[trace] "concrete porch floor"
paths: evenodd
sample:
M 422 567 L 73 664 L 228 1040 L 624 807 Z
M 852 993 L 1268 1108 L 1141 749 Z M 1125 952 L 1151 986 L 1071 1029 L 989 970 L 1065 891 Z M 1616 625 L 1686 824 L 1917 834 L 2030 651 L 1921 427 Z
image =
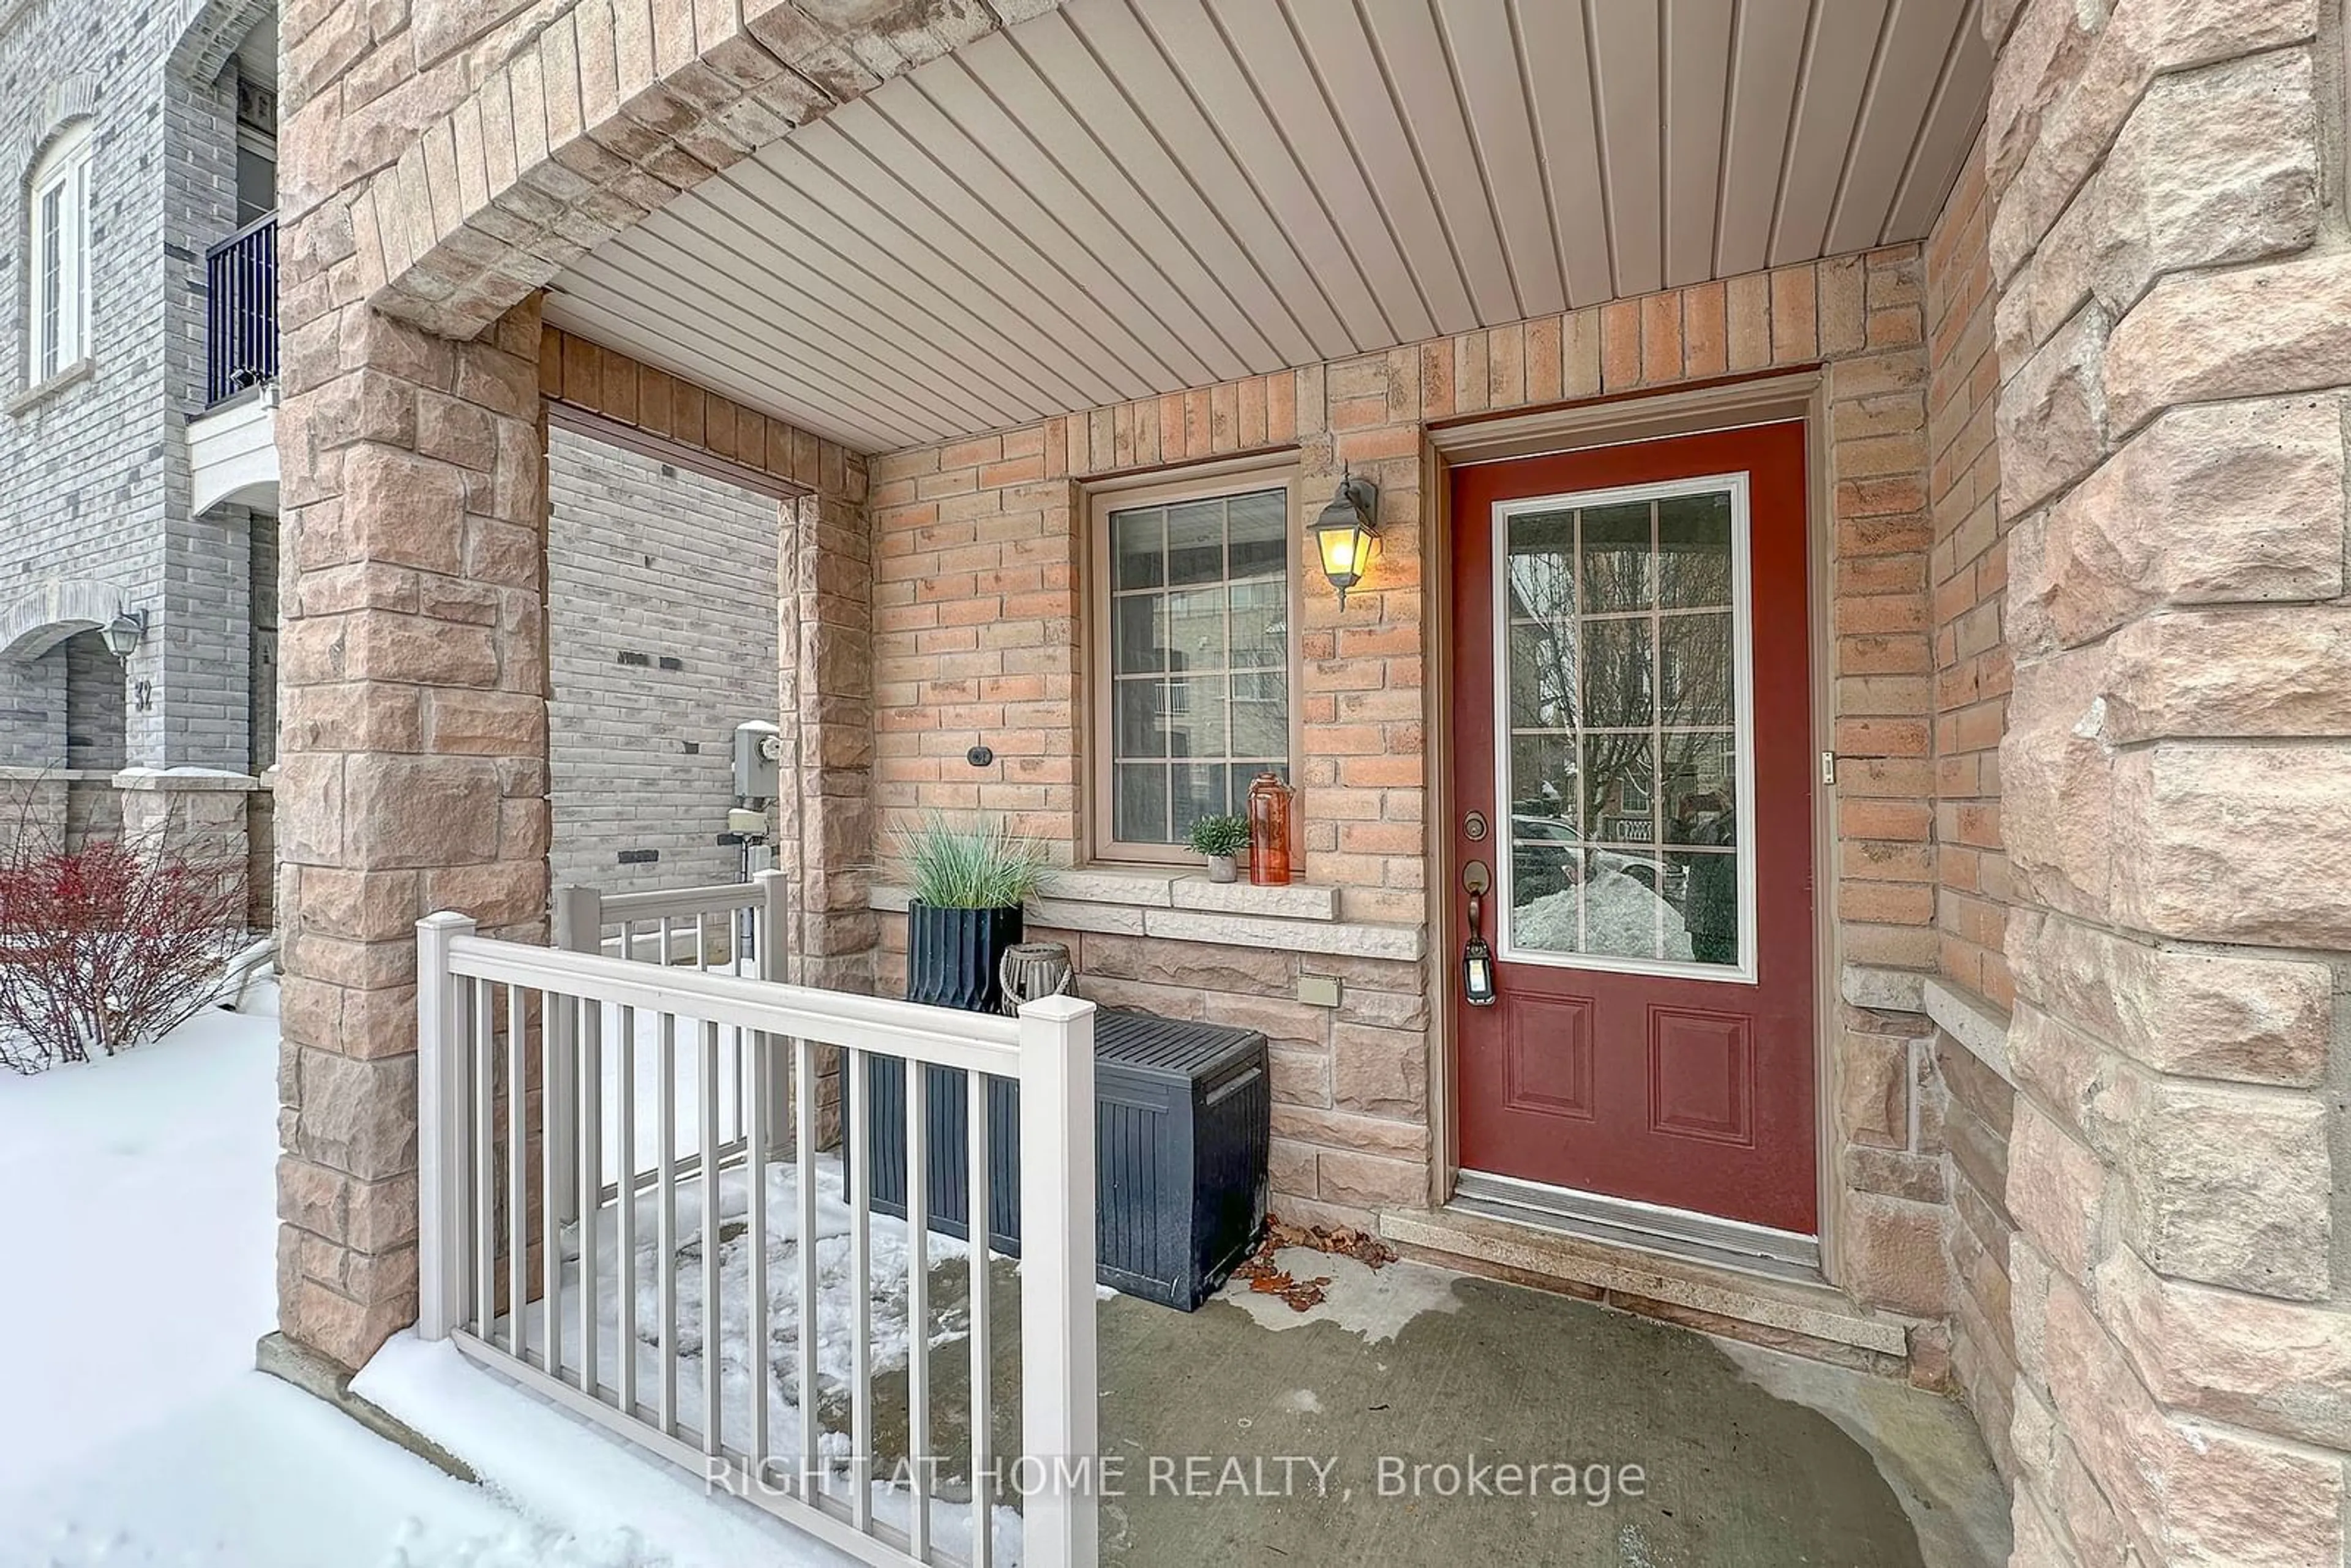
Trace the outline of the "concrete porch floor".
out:
M 1771 1568 L 1808 1563 L 1871 1568 L 1987 1568 L 2009 1557 L 2008 1501 L 1968 1414 L 1959 1406 L 1907 1385 L 1624 1314 L 1579 1301 L 1405 1262 L 1374 1271 L 1349 1259 L 1288 1250 L 1279 1260 L 1295 1277 L 1330 1276 L 1328 1300 L 1305 1313 L 1236 1285 L 1190 1316 L 1123 1297 L 1104 1302 L 1100 1320 L 1104 1451 L 1128 1456 L 1127 1496 L 1104 1502 L 1104 1561 L 1117 1563 L 1607 1564 L 1633 1568 Z M 1410 1464 L 1459 1463 L 1640 1466 L 1644 1494 L 1608 1499 L 1379 1495 L 1382 1455 Z M 1153 1495 L 1147 1456 L 1301 1456 L 1288 1495 Z M 1317 1495 L 1305 1459 L 1332 1466 L 1327 1491 Z M 1278 1467 L 1266 1490 L 1283 1492 Z
M 1671 1568 L 1996 1568 L 2010 1553 L 2009 1502 L 1970 1416 L 1959 1405 L 1892 1381 L 1616 1312 L 1582 1301 L 1405 1261 L 1375 1271 L 1351 1259 L 1286 1249 L 1277 1260 L 1295 1279 L 1330 1278 L 1326 1301 L 1302 1313 L 1237 1282 L 1191 1315 L 1123 1295 L 1103 1299 L 1098 1316 L 1102 1451 L 1124 1466 L 1102 1509 L 1103 1563 L 1131 1568 L 1194 1568 L 1203 1563 Z M 1468 1465 L 1552 1466 L 1604 1467 L 1612 1496 L 1445 1496 L 1426 1469 L 1415 1496 L 1412 1466 Z M 934 1352 L 930 1382 L 934 1427 L 950 1479 L 967 1467 L 969 1403 L 960 1339 Z M 1019 1450 L 1018 1354 L 1002 1334 L 991 1377 L 995 1451 Z M 904 1369 L 876 1380 L 876 1450 L 886 1458 L 906 1451 Z M 934 1300 L 951 1333 L 965 1314 L 964 1264 L 934 1267 Z M 1017 1266 L 999 1259 L 990 1270 L 996 1322 L 1018 1322 Z M 1640 1469 L 1640 1496 L 1618 1486 L 1625 1466 Z M 969 1495 L 949 1479 L 942 1497 Z

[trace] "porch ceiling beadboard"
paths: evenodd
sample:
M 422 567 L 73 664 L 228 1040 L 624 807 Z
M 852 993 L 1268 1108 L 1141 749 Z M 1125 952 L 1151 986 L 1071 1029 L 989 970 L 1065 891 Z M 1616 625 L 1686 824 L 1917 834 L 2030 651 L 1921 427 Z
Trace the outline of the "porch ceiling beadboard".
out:
M 703 183 L 565 271 L 547 303 L 547 318 L 862 451 L 886 450 L 1794 262 L 1926 236 L 1981 120 L 1991 65 L 1972 0 L 1073 0 L 889 82 Z

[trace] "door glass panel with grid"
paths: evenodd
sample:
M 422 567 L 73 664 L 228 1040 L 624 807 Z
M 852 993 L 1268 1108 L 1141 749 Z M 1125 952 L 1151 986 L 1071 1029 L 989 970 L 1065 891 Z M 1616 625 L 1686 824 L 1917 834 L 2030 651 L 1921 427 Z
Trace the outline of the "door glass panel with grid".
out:
M 1510 740 L 1500 758 L 1511 831 L 1506 948 L 1520 960 L 1740 969 L 1750 876 L 1739 835 L 1742 741 L 1740 497 L 1737 485 L 1710 480 L 1700 485 L 1537 503 L 1502 513 L 1500 604 L 1506 616 L 1498 677 Z

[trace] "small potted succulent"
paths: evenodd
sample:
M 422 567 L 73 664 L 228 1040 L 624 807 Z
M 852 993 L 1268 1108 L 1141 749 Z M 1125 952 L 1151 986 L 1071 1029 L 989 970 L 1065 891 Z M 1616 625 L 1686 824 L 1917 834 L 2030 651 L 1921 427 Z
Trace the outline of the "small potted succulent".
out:
M 1005 951 L 1023 939 L 1022 904 L 1037 888 L 1046 865 L 1045 845 L 1015 831 L 1000 819 L 961 827 L 933 811 L 918 826 L 893 832 L 898 858 L 912 895 L 908 910 L 908 999 L 937 1006 L 994 1012 L 1001 1000 L 999 969 Z
M 1207 859 L 1210 882 L 1227 883 L 1237 881 L 1237 858 L 1249 843 L 1249 826 L 1245 818 L 1236 815 L 1208 815 L 1196 820 L 1187 834 L 1190 847 Z

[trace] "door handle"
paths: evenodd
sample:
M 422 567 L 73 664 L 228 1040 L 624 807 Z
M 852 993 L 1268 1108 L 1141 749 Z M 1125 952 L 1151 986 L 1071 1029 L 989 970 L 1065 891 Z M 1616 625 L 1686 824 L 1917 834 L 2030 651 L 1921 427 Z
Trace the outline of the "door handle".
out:
M 1470 861 L 1463 869 L 1463 885 L 1468 894 L 1467 912 L 1468 931 L 1463 952 L 1463 998 L 1471 1006 L 1492 1006 L 1497 998 L 1493 954 L 1482 933 L 1483 898 L 1491 886 L 1490 872 L 1482 861 Z

